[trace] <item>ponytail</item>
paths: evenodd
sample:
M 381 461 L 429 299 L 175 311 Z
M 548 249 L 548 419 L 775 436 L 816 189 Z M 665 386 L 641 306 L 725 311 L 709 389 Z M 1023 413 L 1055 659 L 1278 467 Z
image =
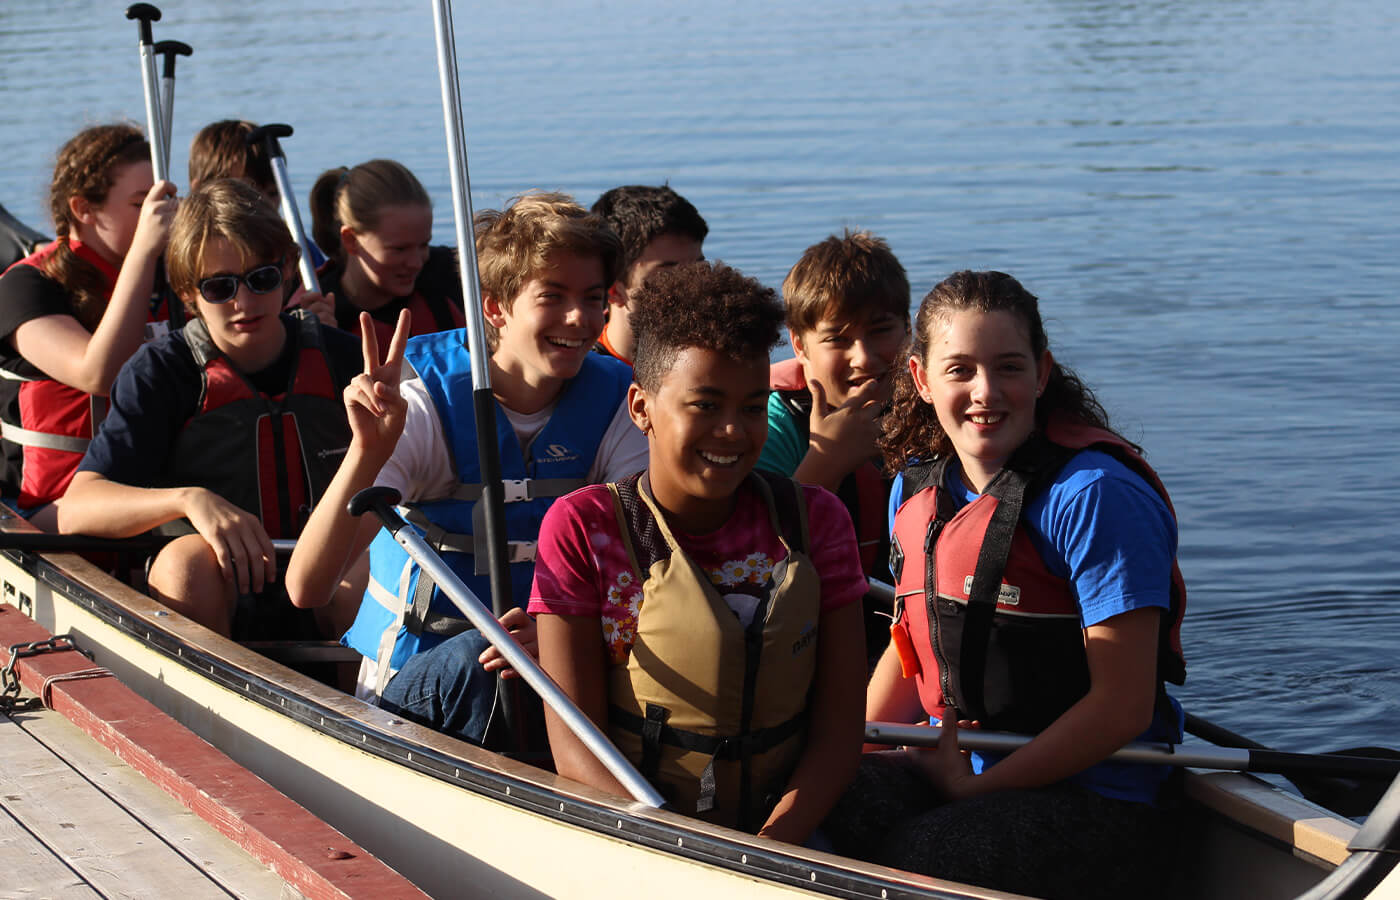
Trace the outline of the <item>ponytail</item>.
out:
M 381 210 L 392 205 L 419 205 L 431 208 L 431 200 L 418 179 L 403 165 L 393 160 L 375 159 L 349 169 L 342 167 L 328 170 L 319 177 L 312 188 L 310 199 L 313 222 L 313 238 L 321 249 L 342 265 L 345 254 L 340 239 L 340 229 L 346 225 L 358 233 L 373 231 L 377 227 Z

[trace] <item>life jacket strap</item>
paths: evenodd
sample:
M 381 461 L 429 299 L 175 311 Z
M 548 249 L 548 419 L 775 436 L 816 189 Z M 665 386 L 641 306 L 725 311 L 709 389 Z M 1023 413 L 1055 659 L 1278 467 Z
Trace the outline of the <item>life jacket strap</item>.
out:
M 89 445 L 89 439 L 29 430 L 7 422 L 0 424 L 0 438 L 22 446 L 77 453 L 84 453 Z

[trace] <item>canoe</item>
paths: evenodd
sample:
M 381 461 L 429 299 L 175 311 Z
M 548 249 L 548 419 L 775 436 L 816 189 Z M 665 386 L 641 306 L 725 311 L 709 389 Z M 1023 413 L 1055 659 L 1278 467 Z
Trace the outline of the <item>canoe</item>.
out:
M 196 625 L 74 554 L 0 550 L 0 590 L 5 601 L 55 634 L 64 634 L 142 696 L 357 842 L 433 896 L 616 896 L 621 893 L 759 897 L 795 894 L 869 898 L 1008 896 L 758 838 L 592 790 L 523 761 L 472 746 L 393 716 Z M 1183 863 L 1171 875 L 1171 896 L 1195 898 L 1293 898 L 1327 887 L 1327 897 L 1380 897 L 1400 888 L 1397 854 L 1362 850 L 1363 844 L 1398 846 L 1394 819 L 1400 816 L 1400 788 L 1390 791 L 1390 813 L 1373 815 L 1365 828 L 1267 783 L 1245 774 L 1188 772 L 1181 829 Z M 12 516 L 0 520 L 0 537 L 33 532 L 28 524 Z

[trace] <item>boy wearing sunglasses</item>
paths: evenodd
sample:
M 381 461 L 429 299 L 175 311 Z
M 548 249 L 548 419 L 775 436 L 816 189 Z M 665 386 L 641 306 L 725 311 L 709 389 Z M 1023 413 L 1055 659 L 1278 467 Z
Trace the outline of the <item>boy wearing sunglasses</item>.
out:
M 239 180 L 220 179 L 203 184 L 184 201 L 174 223 L 166 259 L 171 283 L 192 316 L 189 325 L 145 346 L 122 370 L 112 388 L 111 410 L 88 449 L 60 508 L 59 525 L 62 532 L 125 538 L 159 527 L 180 535 L 158 553 L 147 578 L 152 595 L 211 629 L 243 638 L 313 637 L 315 621 L 290 606 L 281 590 L 272 540 L 296 538 L 338 466 L 351 435 L 340 394 L 359 369 L 360 355 L 356 339 L 307 315 L 282 313 L 286 279 L 294 271 L 295 247 L 277 212 L 255 188 Z M 337 619 L 332 611 L 323 632 L 332 633 Z

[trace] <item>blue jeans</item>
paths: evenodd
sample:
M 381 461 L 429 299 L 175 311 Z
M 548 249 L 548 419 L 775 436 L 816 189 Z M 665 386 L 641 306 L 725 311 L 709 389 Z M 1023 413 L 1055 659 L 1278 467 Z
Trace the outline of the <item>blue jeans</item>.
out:
M 475 744 L 481 745 L 495 704 L 497 678 L 483 669 L 477 658 L 490 644 L 477 630 L 471 630 L 448 639 L 428 650 L 413 655 L 387 684 L 380 700 L 381 708 Z

